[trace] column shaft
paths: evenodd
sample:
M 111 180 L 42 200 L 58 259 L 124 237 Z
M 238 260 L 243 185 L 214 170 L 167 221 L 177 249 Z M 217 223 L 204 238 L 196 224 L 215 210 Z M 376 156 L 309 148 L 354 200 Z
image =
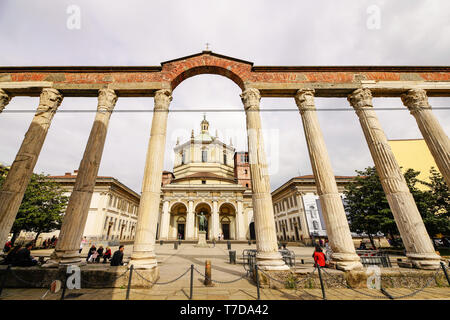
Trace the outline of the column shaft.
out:
M 243 213 L 243 205 L 242 201 L 237 201 L 236 223 L 237 229 L 236 233 L 237 235 L 237 240 L 245 240 L 245 229 Z
M 215 238 L 217 241 L 218 237 L 220 228 L 219 225 L 220 224 L 219 219 L 220 218 L 219 216 L 218 205 L 217 200 L 213 200 L 212 220 L 211 223 L 212 228 L 212 232 L 210 234 L 210 239 Z
M 316 186 L 323 212 L 328 237 L 332 251 L 332 261 L 338 269 L 347 270 L 358 269 L 362 268 L 359 257 L 356 253 L 351 235 L 342 200 L 338 192 L 337 186 L 329 157 L 323 136 L 320 127 L 314 102 L 314 89 L 304 89 L 297 92 L 295 99 L 301 115 L 311 163 L 315 179 Z
M 170 215 L 169 210 L 169 201 L 165 200 L 163 203 L 162 215 L 161 217 L 160 236 L 160 240 L 167 240 L 169 236 Z
M 260 94 L 258 90 L 254 88 L 248 88 L 240 95 L 246 112 L 246 118 L 248 141 L 249 161 L 252 183 L 252 192 L 253 212 L 256 238 L 257 256 L 257 264 L 264 270 L 285 270 L 289 269 L 282 259 L 278 249 L 272 200 L 270 192 L 270 185 L 261 127 L 261 121 L 259 112 Z
M 194 211 L 193 202 L 194 201 L 190 200 L 188 202 L 186 225 L 186 240 L 193 240 L 194 236 L 194 223 L 195 215 Z
M 415 89 L 410 91 L 402 96 L 402 100 L 405 106 L 407 106 L 411 113 L 415 118 L 423 137 L 436 163 L 448 186 L 450 186 L 450 141 L 439 122 L 433 113 L 429 104 L 426 92 L 427 91 Z
M 172 99 L 171 92 L 163 89 L 156 92 L 154 100 L 155 104 L 150 137 L 147 154 L 142 189 L 136 235 L 130 262 L 136 267 L 147 268 L 152 268 L 157 266 L 156 257 L 154 251 L 154 245 L 156 237 L 156 228 L 160 203 L 160 198 L 166 134 L 168 112 L 169 104 Z
M 85 150 L 84 154 L 79 166 L 78 172 L 72 193 L 66 210 L 57 245 L 48 264 L 59 262 L 59 264 L 74 264 L 82 262 L 78 251 L 85 227 L 87 218 L 101 160 L 107 133 L 108 125 L 117 97 L 113 90 L 109 89 L 99 89 L 98 105 L 96 115 Z
M 51 88 L 44 88 L 40 96 L 40 101 L 35 115 L 26 134 L 19 150 L 0 191 L 0 243 L 5 243 L 9 233 L 12 227 L 27 187 L 30 180 L 52 120 L 57 109 L 61 103 L 63 98 L 61 94 L 55 89 Z
M 371 92 L 367 89 L 358 89 L 348 96 L 348 100 L 355 110 L 358 116 L 383 188 L 407 252 L 407 256 L 415 267 L 426 269 L 434 269 L 439 267 L 440 258 L 435 252 L 432 244 L 417 207 L 407 185 L 403 175 L 386 138 L 377 116 L 373 109 Z

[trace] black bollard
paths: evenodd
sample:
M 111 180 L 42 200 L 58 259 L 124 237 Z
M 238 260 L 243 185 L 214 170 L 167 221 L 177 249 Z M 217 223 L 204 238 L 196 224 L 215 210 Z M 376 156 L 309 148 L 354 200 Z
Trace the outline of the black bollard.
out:
M 234 250 L 230 250 L 229 253 L 230 264 L 236 264 L 236 251 Z
M 130 267 L 130 272 L 128 284 L 127 289 L 126 296 L 126 300 L 129 300 L 130 288 L 131 288 L 132 276 L 134 266 L 132 264 Z
M 177 250 L 178 248 L 178 242 L 174 242 L 174 249 Z
M 230 250 L 231 250 L 231 242 L 229 239 L 227 242 L 227 249 Z
M 163 242 L 165 241 L 161 240 L 160 241 L 160 245 L 163 245 Z
M 193 278 L 194 266 L 195 265 L 191 264 L 191 268 L 190 281 L 190 295 L 189 300 L 192 300 L 193 292 Z
M 317 266 L 318 270 L 319 277 L 320 281 L 321 287 L 323 298 L 323 300 L 326 300 L 325 288 L 324 287 L 321 271 L 321 267 L 319 266 Z
M 2 291 L 6 283 L 7 277 L 10 271 L 11 267 L 11 265 L 8 265 L 7 269 L 6 269 L 3 277 L 2 282 L 0 286 L 0 297 L 2 293 Z

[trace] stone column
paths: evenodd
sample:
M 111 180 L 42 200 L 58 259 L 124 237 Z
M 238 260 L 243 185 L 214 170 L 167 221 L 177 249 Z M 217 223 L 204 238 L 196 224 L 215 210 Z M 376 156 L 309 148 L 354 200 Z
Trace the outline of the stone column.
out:
M 237 203 L 236 222 L 236 232 L 237 240 L 245 240 L 245 230 L 243 212 L 243 205 L 242 200 L 238 200 Z
M 5 243 L 13 224 L 22 201 L 25 191 L 30 180 L 52 120 L 57 109 L 62 101 L 63 97 L 56 89 L 50 88 L 44 88 L 40 96 L 40 101 L 35 115 L 31 123 L 9 172 L 0 190 L 0 243 Z
M 117 99 L 115 92 L 110 89 L 99 89 L 98 103 L 96 115 L 85 150 L 84 154 L 79 166 L 78 172 L 72 193 L 71 193 L 56 247 L 50 259 L 46 264 L 48 266 L 59 264 L 76 264 L 83 263 L 79 255 L 80 242 L 83 235 L 99 168 L 106 138 L 109 121 Z
M 434 269 L 439 267 L 440 257 L 435 253 L 434 248 L 428 234 L 416 205 L 393 153 L 373 108 L 371 91 L 367 89 L 358 89 L 348 96 L 349 101 L 358 116 L 383 188 L 407 252 L 407 256 L 415 267 L 426 269 Z
M 301 115 L 312 168 L 326 226 L 327 233 L 330 245 L 333 252 L 332 257 L 332 262 L 339 269 L 346 270 L 361 269 L 362 265 L 359 257 L 356 253 L 347 219 L 342 200 L 338 192 L 337 185 L 323 136 L 320 127 L 314 102 L 314 89 L 303 89 L 296 93 L 295 100 Z
M 189 200 L 188 203 L 186 223 L 186 240 L 193 240 L 194 238 L 194 224 L 195 220 L 194 205 L 193 200 Z
M 0 89 L 0 113 L 2 113 L 2 112 L 8 103 L 10 102 L 11 98 L 4 90 Z
M 448 186 L 450 186 L 450 141 L 437 119 L 431 111 L 431 107 L 428 102 L 428 98 L 425 90 L 419 89 L 412 89 L 401 96 L 404 105 L 409 109 L 411 114 L 415 117 L 416 121 L 424 139 L 430 151 L 434 158 L 439 170 L 442 174 Z
M 288 270 L 289 268 L 284 262 L 278 250 L 274 216 L 266 158 L 261 127 L 261 121 L 259 111 L 260 99 L 261 97 L 258 89 L 253 88 L 246 88 L 240 96 L 245 107 L 248 141 L 249 162 L 252 182 L 252 192 L 253 212 L 256 238 L 257 256 L 257 265 L 264 270 Z
M 220 223 L 219 219 L 220 219 L 219 215 L 218 206 L 217 200 L 213 200 L 213 205 L 211 218 L 212 218 L 211 224 L 212 228 L 212 232 L 209 234 L 211 235 L 210 240 L 212 240 L 212 238 L 218 239 L 218 236 L 220 228 Z
M 142 186 L 142 192 L 139 209 L 136 235 L 130 263 L 139 268 L 152 268 L 157 266 L 156 255 L 155 257 L 154 247 L 156 236 L 156 228 L 160 204 L 160 198 L 166 134 L 167 122 L 170 101 L 172 100 L 171 91 L 165 89 L 157 91 L 154 98 L 154 110 L 150 138 L 147 152 L 144 176 Z
M 169 201 L 165 200 L 163 202 L 163 206 L 161 219 L 160 234 L 160 239 L 163 240 L 167 240 L 169 237 L 170 214 L 169 211 Z

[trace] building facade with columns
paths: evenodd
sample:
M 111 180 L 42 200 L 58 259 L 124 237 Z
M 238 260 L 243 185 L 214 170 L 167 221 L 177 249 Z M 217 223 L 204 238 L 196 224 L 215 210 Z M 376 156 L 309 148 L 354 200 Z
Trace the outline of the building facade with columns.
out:
M 277 236 L 279 240 L 294 241 L 300 241 L 307 245 L 312 243 L 311 237 L 326 237 L 327 233 L 322 209 L 317 191 L 315 180 L 313 175 L 305 175 L 292 178 L 272 192 L 272 199 L 274 207 L 274 215 L 275 219 Z M 343 198 L 343 192 L 346 184 L 350 182 L 353 177 L 349 176 L 335 176 L 337 186 L 339 195 Z
M 113 177 L 98 176 L 95 185 L 89 207 L 88 216 L 83 233 L 83 237 L 93 241 L 100 240 L 115 240 L 122 241 L 133 240 L 135 235 L 140 195 L 135 192 Z M 78 172 L 79 171 L 75 169 L 73 173 L 67 173 L 61 176 L 49 176 L 49 178 L 59 183 L 65 191 L 65 195 L 69 197 L 72 193 Z
M 174 149 L 175 156 L 173 172 L 163 171 L 160 213 L 158 219 L 158 239 L 165 240 L 181 239 L 186 240 L 197 240 L 199 229 L 199 214 L 205 215 L 207 220 L 206 238 L 210 240 L 215 239 L 234 240 L 245 240 L 255 236 L 250 227 L 253 218 L 251 189 L 244 183 L 249 174 L 248 153 L 246 162 L 245 151 L 238 154 L 245 156 L 239 163 L 241 170 L 235 171 L 236 153 L 231 143 L 227 144 L 223 142 L 217 136 L 212 136 L 209 132 L 209 123 L 205 116 L 200 125 L 200 131 L 196 136 L 193 129 L 189 140 L 180 144 L 179 139 Z

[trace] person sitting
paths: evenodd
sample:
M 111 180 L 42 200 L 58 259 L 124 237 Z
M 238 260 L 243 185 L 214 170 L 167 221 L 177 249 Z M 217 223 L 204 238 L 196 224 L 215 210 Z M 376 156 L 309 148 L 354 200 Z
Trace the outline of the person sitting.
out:
M 4 253 L 8 253 L 11 249 L 12 247 L 12 243 L 11 241 L 7 241 L 4 246 L 3 251 Z
M 17 253 L 22 247 L 21 245 L 17 245 L 8 252 L 6 257 L 2 264 L 7 265 L 12 264 L 14 260 L 14 258 Z
M 100 246 L 98 250 L 97 251 L 97 257 L 95 258 L 95 262 L 98 263 L 99 263 L 101 258 L 103 255 L 103 250 L 104 250 L 103 246 Z
M 106 247 L 106 250 L 103 256 L 104 260 L 103 259 L 103 263 L 106 263 L 107 260 L 111 258 L 111 249 L 108 247 Z
M 122 244 L 119 248 L 119 250 L 115 251 L 111 260 L 110 265 L 113 266 L 119 266 L 123 265 L 123 255 L 124 247 Z
M 97 250 L 94 244 L 93 244 L 89 250 L 86 260 L 88 262 L 90 262 L 91 255 L 93 255 Z
M 318 245 L 316 245 L 315 250 L 312 256 L 314 259 L 314 266 L 317 267 L 325 267 L 326 265 L 326 258 L 323 252 L 321 247 Z
M 15 254 L 12 265 L 14 266 L 27 267 L 33 266 L 37 265 L 37 260 L 36 260 L 31 256 L 31 252 L 30 251 L 33 245 L 32 243 L 28 243 L 25 247 L 21 249 Z

